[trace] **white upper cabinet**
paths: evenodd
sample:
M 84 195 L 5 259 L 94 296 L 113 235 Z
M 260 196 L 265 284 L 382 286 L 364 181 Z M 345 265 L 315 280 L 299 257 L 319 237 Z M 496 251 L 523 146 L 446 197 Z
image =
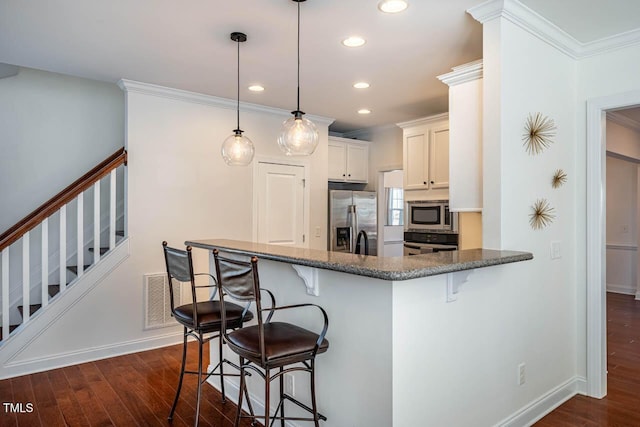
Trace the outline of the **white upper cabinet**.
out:
M 449 132 L 448 117 L 446 113 L 435 116 L 398 124 L 403 130 L 403 154 L 404 190 L 419 190 L 407 194 L 407 200 L 418 198 L 441 198 L 446 199 L 448 195 L 449 179 Z
M 369 148 L 369 142 L 329 136 L 328 146 L 328 181 L 345 182 L 368 183 Z
M 454 68 L 452 72 L 438 77 L 440 80 L 449 86 L 450 159 L 450 210 L 461 212 L 478 212 L 482 211 L 482 116 L 482 105 L 483 101 L 482 92 L 483 85 L 482 72 L 483 68 L 481 60 Z

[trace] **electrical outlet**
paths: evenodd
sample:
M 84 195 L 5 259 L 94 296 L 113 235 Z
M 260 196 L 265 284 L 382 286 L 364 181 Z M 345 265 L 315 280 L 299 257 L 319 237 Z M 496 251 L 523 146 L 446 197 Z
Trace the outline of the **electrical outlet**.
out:
M 518 365 L 518 385 L 522 386 L 525 382 L 526 379 L 525 374 L 525 363 L 522 363 Z
M 285 394 L 287 394 L 293 397 L 295 394 L 295 385 L 294 376 L 291 374 L 285 374 L 284 377 L 284 390 Z

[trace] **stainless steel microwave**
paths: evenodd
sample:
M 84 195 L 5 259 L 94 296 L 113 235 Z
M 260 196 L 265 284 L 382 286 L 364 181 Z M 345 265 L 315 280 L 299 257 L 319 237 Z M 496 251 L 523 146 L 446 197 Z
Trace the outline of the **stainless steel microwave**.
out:
M 448 200 L 441 200 L 439 201 L 411 201 L 407 202 L 407 214 L 406 229 L 411 230 L 435 230 L 458 231 L 458 218 L 457 213 L 450 213 Z

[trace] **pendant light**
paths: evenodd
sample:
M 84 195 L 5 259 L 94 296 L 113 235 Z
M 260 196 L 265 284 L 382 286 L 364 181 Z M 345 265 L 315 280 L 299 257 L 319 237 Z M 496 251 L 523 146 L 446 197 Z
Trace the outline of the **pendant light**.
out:
M 250 164 L 254 156 L 255 149 L 251 140 L 247 137 L 243 136 L 243 132 L 240 128 L 239 100 L 240 92 L 240 43 L 245 42 L 247 38 L 246 34 L 239 32 L 233 32 L 230 36 L 231 40 L 237 43 L 237 122 L 237 126 L 233 134 L 226 138 L 221 147 L 221 153 L 224 160 L 229 166 L 246 166 Z
M 291 156 L 302 156 L 311 155 L 314 151 L 318 144 L 319 137 L 317 129 L 313 122 L 303 117 L 305 113 L 300 110 L 300 3 L 306 0 L 291 0 L 297 3 L 298 13 L 297 55 L 298 59 L 297 77 L 298 81 L 297 88 L 297 109 L 291 113 L 294 115 L 283 123 L 283 129 L 278 138 L 278 144 L 285 154 Z

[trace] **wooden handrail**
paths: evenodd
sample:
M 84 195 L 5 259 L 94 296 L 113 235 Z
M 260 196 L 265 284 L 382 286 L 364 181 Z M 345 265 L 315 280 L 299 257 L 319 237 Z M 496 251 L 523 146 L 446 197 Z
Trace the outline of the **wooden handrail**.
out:
M 107 175 L 114 169 L 123 164 L 127 165 L 127 152 L 123 147 L 74 182 L 28 215 L 6 231 L 0 237 L 0 251 L 7 247 L 19 239 L 26 233 L 34 228 L 62 207 L 74 199 L 81 193 L 88 189 L 103 177 Z

